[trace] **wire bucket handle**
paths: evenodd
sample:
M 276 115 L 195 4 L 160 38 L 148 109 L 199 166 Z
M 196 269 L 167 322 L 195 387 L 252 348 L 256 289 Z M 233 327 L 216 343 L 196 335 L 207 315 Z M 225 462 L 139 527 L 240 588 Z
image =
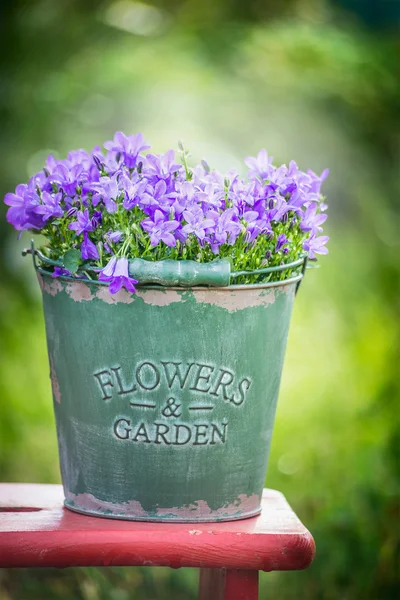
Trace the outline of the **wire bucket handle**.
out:
M 175 260 L 167 259 L 160 261 L 150 261 L 138 258 L 129 259 L 129 274 L 137 280 L 139 285 L 152 284 L 168 287 L 176 286 L 181 287 L 207 286 L 216 287 L 236 287 L 235 280 L 241 277 L 260 276 L 278 272 L 301 269 L 301 272 L 291 276 L 287 279 L 274 283 L 297 282 L 296 295 L 298 291 L 306 270 L 309 256 L 305 253 L 297 260 L 281 265 L 252 270 L 231 271 L 231 263 L 224 259 L 219 259 L 206 263 L 201 263 L 191 260 Z M 40 250 L 35 249 L 33 239 L 30 248 L 22 250 L 23 256 L 31 253 L 35 270 L 44 274 L 50 274 L 47 270 L 42 268 L 38 263 L 37 259 L 45 265 L 64 268 L 62 261 L 56 261 L 47 257 Z M 86 265 L 82 271 L 88 273 L 98 273 L 100 269 Z M 262 284 L 242 284 L 248 287 L 258 287 Z M 62 277 L 69 280 L 76 280 L 76 278 L 64 276 Z M 89 280 L 93 283 L 105 285 L 96 280 Z

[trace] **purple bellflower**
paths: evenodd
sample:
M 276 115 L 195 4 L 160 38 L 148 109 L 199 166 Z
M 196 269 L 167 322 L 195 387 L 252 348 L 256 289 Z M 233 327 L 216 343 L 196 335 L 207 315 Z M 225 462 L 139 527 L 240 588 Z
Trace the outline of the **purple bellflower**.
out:
M 129 264 L 128 259 L 124 257 L 120 258 L 112 257 L 105 268 L 100 272 L 99 281 L 101 281 L 109 283 L 109 290 L 111 294 L 116 294 L 123 286 L 129 293 L 134 293 L 136 290 L 134 285 L 138 283 L 135 279 L 131 278 L 128 271 Z
M 322 254 L 320 255 L 328 254 L 328 248 L 326 248 L 326 244 L 329 240 L 329 236 L 317 236 L 313 235 L 303 243 L 303 249 L 308 252 L 310 259 L 314 259 L 316 254 Z
M 79 211 L 76 213 L 77 221 L 69 224 L 68 228 L 75 231 L 78 236 L 83 232 L 88 232 L 93 231 L 94 227 L 93 226 L 92 220 L 89 215 L 89 210 L 85 209 L 84 211 Z
M 63 163 L 59 163 L 55 168 L 50 178 L 52 182 L 58 183 L 60 188 L 68 195 L 75 195 L 77 188 L 86 180 L 86 175 L 81 164 L 76 164 L 70 168 Z
M 195 205 L 190 209 L 183 212 L 183 217 L 187 224 L 182 227 L 182 232 L 187 235 L 191 233 L 197 236 L 200 241 L 203 241 L 206 235 L 206 228 L 212 228 L 215 226 L 215 222 L 213 219 L 204 217 L 204 214 L 200 207 Z
M 68 270 L 62 267 L 56 266 L 55 265 L 52 275 L 53 279 L 54 278 L 65 276 L 71 277 L 72 275 L 72 273 Z
M 249 168 L 249 179 L 254 177 L 260 179 L 261 181 L 268 180 L 273 172 L 272 162 L 273 158 L 269 157 L 265 149 L 261 149 L 256 158 L 252 157 L 248 157 L 245 159 L 245 163 Z
M 318 232 L 322 231 L 321 225 L 325 222 L 327 218 L 326 214 L 317 213 L 318 205 L 315 203 L 311 203 L 307 208 L 301 223 L 300 222 L 300 227 L 304 232 L 310 231 L 314 234 Z
M 16 187 L 15 193 L 7 193 L 3 202 L 10 207 L 7 212 L 7 220 L 13 225 L 16 230 L 20 231 L 30 229 L 40 229 L 43 225 L 43 220 L 41 216 L 36 213 L 36 209 L 40 204 L 40 199 L 38 195 L 29 191 L 27 184 L 21 184 Z
M 62 193 L 58 193 L 54 195 L 44 191 L 42 194 L 42 203 L 35 208 L 35 212 L 40 215 L 41 215 L 44 222 L 52 218 L 59 218 L 64 215 L 64 211 L 60 204 L 62 197 Z
M 182 170 L 182 166 L 174 163 L 175 157 L 175 151 L 170 150 L 163 155 L 156 155 L 148 154 L 146 157 L 146 170 L 150 178 L 158 180 L 160 179 L 169 180 L 175 172 L 179 172 Z
M 107 243 L 111 243 L 116 244 L 121 241 L 121 240 L 123 236 L 123 232 L 121 231 L 114 231 L 114 232 L 110 230 L 105 234 L 105 238 L 107 242 Z
M 278 252 L 282 249 L 285 244 L 287 244 L 288 240 L 285 234 L 280 234 L 277 239 L 276 248 L 275 246 L 275 251 Z
M 129 169 L 134 168 L 137 164 L 139 155 L 141 152 L 150 148 L 146 143 L 142 134 L 141 133 L 131 136 L 127 136 L 121 132 L 117 132 L 112 141 L 105 142 L 104 147 L 108 150 L 114 152 L 122 157 L 125 164 Z
M 176 220 L 166 220 L 166 215 L 159 210 L 156 210 L 154 214 L 154 220 L 148 219 L 143 220 L 141 223 L 142 228 L 150 234 L 150 241 L 152 246 L 156 246 L 162 240 L 167 246 L 174 247 L 176 244 L 176 240 L 172 233 L 178 228 L 179 224 Z
M 93 206 L 97 206 L 99 202 L 103 201 L 104 204 L 108 213 L 114 213 L 117 209 L 117 205 L 115 201 L 121 193 L 117 176 L 112 177 L 102 176 L 99 181 L 92 184 L 91 189 L 94 193 L 92 199 Z
M 81 245 L 81 254 L 83 260 L 88 260 L 90 259 L 95 260 L 99 260 L 99 254 L 98 250 L 96 246 L 89 238 L 88 232 L 84 231 L 83 235 L 84 239 Z
M 247 157 L 248 177 L 242 178 L 235 169 L 223 174 L 210 168 L 205 161 L 189 170 L 186 162 L 187 152 L 180 146 L 184 167 L 176 158 L 173 149 L 158 155 L 146 153 L 149 148 L 141 133 L 128 136 L 118 131 L 112 140 L 105 142 L 106 152 L 97 146 L 90 152 L 81 149 L 70 152 L 63 161 L 49 155 L 43 169 L 31 177 L 27 184 L 17 186 L 15 193 L 6 194 L 7 219 L 17 231 L 33 230 L 47 235 L 49 256 L 61 263 L 66 252 L 71 249 L 79 250 L 84 261 L 95 261 L 99 280 L 108 282 L 113 293 L 123 286 L 129 291 L 134 290 L 134 280 L 129 276 L 128 258 L 144 256 L 149 260 L 160 260 L 169 257 L 207 262 L 218 256 L 222 259 L 231 261 L 235 270 L 255 270 L 261 265 L 275 266 L 298 259 L 304 250 L 311 259 L 327 252 L 328 237 L 323 235 L 327 206 L 321 193 L 321 186 L 328 174 L 327 169 L 319 175 L 310 170 L 303 172 L 293 160 L 286 165 L 275 166 L 264 148 L 254 157 Z M 52 271 L 53 276 L 66 276 L 65 270 L 61 267 Z M 84 277 L 81 272 L 91 265 L 82 265 L 72 277 Z M 270 276 L 272 280 L 279 275 L 273 272 Z
M 235 210 L 231 208 L 224 211 L 219 217 L 214 231 L 215 239 L 218 243 L 220 245 L 227 243 L 233 245 L 243 228 L 243 226 L 235 220 Z

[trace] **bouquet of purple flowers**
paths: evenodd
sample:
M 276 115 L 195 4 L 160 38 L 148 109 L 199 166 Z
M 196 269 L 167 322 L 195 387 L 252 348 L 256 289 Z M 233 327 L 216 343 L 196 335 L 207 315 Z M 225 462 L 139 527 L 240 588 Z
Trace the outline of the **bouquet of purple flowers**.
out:
M 328 174 L 326 169 L 319 177 L 311 171 L 302 172 L 292 160 L 289 165 L 274 166 L 266 151 L 261 149 L 256 158 L 250 156 L 244 161 L 249 170 L 247 179 L 243 179 L 233 170 L 225 176 L 210 168 L 205 161 L 192 169 L 188 164 L 188 152 L 179 144 L 180 161 L 176 161 L 174 149 L 162 155 L 145 153 L 149 148 L 141 134 L 127 136 L 118 131 L 112 140 L 105 143 L 106 154 L 98 146 L 89 153 L 84 150 L 71 151 L 65 161 L 49 156 L 44 169 L 4 198 L 8 206 L 7 219 L 18 231 L 29 230 L 43 234 L 48 240 L 41 253 L 60 265 L 53 267 L 53 276 L 83 277 L 108 282 L 110 293 L 115 293 L 123 286 L 132 293 L 136 282 L 127 269 L 129 258 L 140 258 L 155 262 L 165 259 L 194 260 L 203 263 L 226 258 L 236 270 L 254 270 L 291 263 L 306 253 L 311 260 L 318 254 L 326 254 L 328 237 L 321 235 L 327 207 L 320 192 L 321 184 Z M 268 274 L 268 281 L 282 278 L 282 271 Z M 253 278 L 249 277 L 244 282 L 251 283 Z

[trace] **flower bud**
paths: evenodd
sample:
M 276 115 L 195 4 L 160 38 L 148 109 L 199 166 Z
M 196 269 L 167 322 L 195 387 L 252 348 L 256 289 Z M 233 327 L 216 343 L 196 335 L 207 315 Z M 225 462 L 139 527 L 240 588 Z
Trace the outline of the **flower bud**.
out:
M 210 172 L 210 168 L 208 164 L 204 159 L 203 161 L 202 159 L 201 164 L 205 172 L 209 173 Z
M 93 215 L 91 219 L 91 222 L 94 228 L 96 228 L 102 221 L 102 214 L 100 211 L 96 211 Z
M 104 167 L 103 163 L 100 160 L 95 154 L 93 157 L 93 159 L 99 171 L 102 171 Z

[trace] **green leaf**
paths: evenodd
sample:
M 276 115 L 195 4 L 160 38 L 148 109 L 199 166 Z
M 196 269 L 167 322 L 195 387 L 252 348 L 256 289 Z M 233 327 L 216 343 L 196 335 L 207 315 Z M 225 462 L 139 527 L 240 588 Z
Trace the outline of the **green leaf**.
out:
M 64 268 L 71 272 L 73 275 L 77 272 L 79 267 L 82 263 L 81 252 L 76 249 L 70 249 L 64 254 L 63 258 L 63 262 Z

